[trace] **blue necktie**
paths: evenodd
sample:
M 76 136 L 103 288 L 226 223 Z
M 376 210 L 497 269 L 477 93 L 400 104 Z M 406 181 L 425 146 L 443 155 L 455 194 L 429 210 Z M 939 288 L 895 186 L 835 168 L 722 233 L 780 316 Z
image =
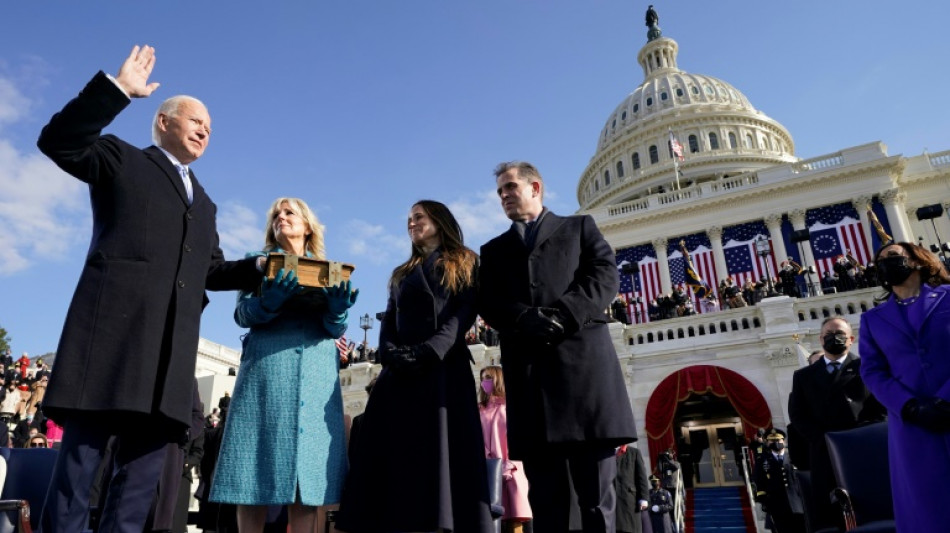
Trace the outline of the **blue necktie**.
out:
M 188 169 L 185 165 L 178 164 L 176 166 L 183 181 L 187 196 L 189 205 L 193 202 L 193 188 Z
M 827 367 L 826 367 L 829 374 L 832 374 L 836 372 L 839 368 L 841 364 L 840 362 L 835 361 L 833 362 L 828 363 Z

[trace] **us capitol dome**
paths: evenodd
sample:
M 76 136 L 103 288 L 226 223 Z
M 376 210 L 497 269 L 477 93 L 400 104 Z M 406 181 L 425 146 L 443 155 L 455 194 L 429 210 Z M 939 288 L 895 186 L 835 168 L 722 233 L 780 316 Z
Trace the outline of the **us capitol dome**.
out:
M 710 76 L 690 73 L 680 69 L 677 64 L 678 44 L 671 38 L 656 36 L 641 49 L 637 59 L 643 70 L 645 80 L 618 105 L 608 117 L 598 139 L 596 151 L 578 183 L 577 198 L 583 209 L 633 200 L 655 192 L 676 188 L 670 143 L 670 131 L 690 156 L 680 166 L 680 187 L 687 187 L 796 160 L 792 136 L 781 124 L 753 107 L 747 97 L 729 83 Z

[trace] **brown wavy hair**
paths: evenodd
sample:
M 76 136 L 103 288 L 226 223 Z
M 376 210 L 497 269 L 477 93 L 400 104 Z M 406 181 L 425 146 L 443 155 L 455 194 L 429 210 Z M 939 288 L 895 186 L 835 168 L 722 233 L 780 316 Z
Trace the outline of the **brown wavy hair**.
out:
M 485 392 L 480 383 L 484 374 L 488 374 L 491 378 L 494 384 L 494 389 L 493 396 L 499 397 L 503 399 L 506 398 L 506 394 L 503 376 L 503 371 L 501 367 L 496 365 L 491 365 L 483 368 L 479 374 L 478 401 L 481 406 L 486 406 L 490 398 Z
M 455 294 L 474 285 L 476 277 L 475 272 L 477 261 L 477 255 L 464 245 L 462 229 L 448 208 L 442 203 L 431 200 L 421 200 L 412 205 L 421 207 L 436 227 L 441 244 L 441 255 L 435 265 L 441 276 L 441 284 L 451 293 Z M 426 257 L 421 247 L 413 245 L 410 258 L 406 262 L 394 268 L 390 281 L 390 286 L 395 287 L 417 266 L 422 264 Z
M 950 283 L 950 275 L 945 266 L 937 255 L 916 244 L 907 242 L 893 242 L 880 247 L 876 253 L 874 260 L 876 266 L 880 262 L 882 251 L 892 246 L 900 246 L 909 258 L 920 267 L 920 275 L 922 282 L 934 287 L 944 284 Z M 887 299 L 893 291 L 892 287 L 882 283 L 882 287 L 886 291 L 881 300 Z

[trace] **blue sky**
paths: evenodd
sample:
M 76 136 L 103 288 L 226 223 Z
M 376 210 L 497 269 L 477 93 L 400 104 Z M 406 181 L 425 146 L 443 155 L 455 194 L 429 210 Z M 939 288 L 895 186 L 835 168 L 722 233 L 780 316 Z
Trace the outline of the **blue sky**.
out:
M 409 206 L 422 197 L 446 202 L 460 219 L 473 249 L 508 227 L 495 197 L 492 167 L 502 160 L 525 159 L 536 163 L 547 181 L 547 205 L 563 215 L 577 210 L 576 184 L 595 148 L 605 118 L 644 78 L 635 56 L 646 40 L 645 4 L 621 0 L 517 0 L 364 2 L 343 2 L 8 2 L 3 6 L 0 33 L 0 323 L 10 333 L 14 352 L 53 352 L 89 241 L 90 218 L 86 186 L 58 171 L 34 146 L 41 127 L 100 69 L 114 74 L 134 44 L 154 45 L 158 59 L 151 79 L 163 84 L 152 98 L 134 101 L 107 130 L 136 145 L 148 146 L 150 120 L 161 99 L 184 92 L 208 104 L 214 131 L 209 148 L 192 169 L 219 207 L 218 226 L 226 256 L 236 258 L 262 245 L 264 212 L 276 196 L 296 196 L 308 201 L 325 225 L 329 258 L 357 264 L 354 280 L 362 294 L 351 314 L 349 338 L 363 339 L 357 316 L 384 310 L 388 273 L 410 253 L 405 224 Z M 943 2 L 786 2 L 655 2 L 664 35 L 678 41 L 680 69 L 723 79 L 744 93 L 755 107 L 781 123 L 792 133 L 798 157 L 811 158 L 870 141 L 883 140 L 891 154 L 913 155 L 949 149 L 950 106 L 945 104 L 950 72 L 944 65 L 950 42 L 945 25 L 950 18 L 950 5 Z M 236 348 L 242 331 L 232 320 L 234 293 L 214 294 L 202 320 L 203 337 Z M 369 334 L 375 346 L 378 322 Z

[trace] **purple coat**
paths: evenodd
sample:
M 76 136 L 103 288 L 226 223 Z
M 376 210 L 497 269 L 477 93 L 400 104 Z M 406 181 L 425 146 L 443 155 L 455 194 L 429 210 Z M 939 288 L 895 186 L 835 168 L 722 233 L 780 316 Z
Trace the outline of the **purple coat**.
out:
M 898 531 L 944 531 L 950 523 L 950 507 L 947 496 L 950 479 L 950 433 L 937 434 L 903 421 L 900 416 L 901 409 L 910 398 L 939 397 L 950 402 L 950 295 L 950 286 L 930 287 L 924 284 L 918 301 L 907 307 L 906 320 L 893 296 L 886 302 L 864 313 L 861 320 L 860 337 L 861 373 L 866 386 L 889 411 L 889 456 L 892 490 Z

